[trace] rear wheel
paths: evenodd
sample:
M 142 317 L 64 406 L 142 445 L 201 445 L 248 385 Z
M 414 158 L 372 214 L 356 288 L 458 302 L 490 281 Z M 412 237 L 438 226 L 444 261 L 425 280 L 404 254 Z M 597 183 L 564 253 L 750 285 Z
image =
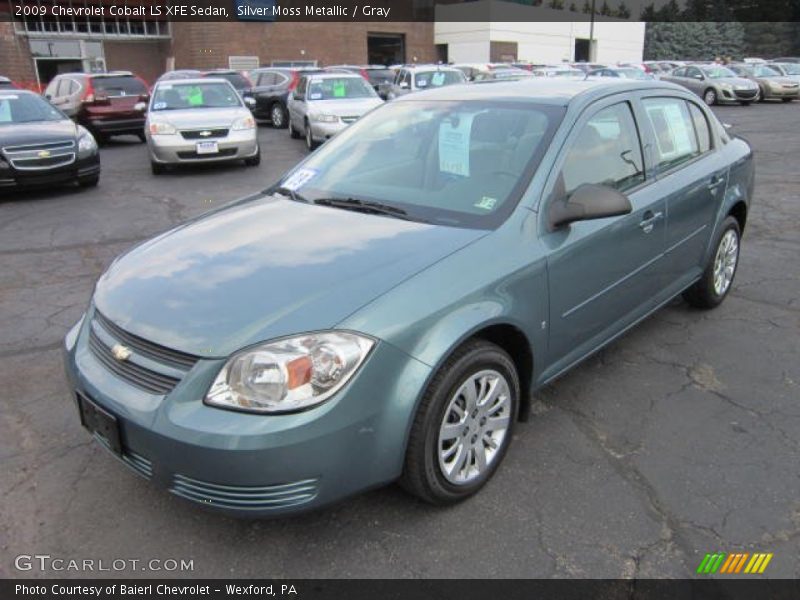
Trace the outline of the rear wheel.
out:
M 741 231 L 735 217 L 729 216 L 723 222 L 715 241 L 714 251 L 711 255 L 701 278 L 683 293 L 684 299 L 691 305 L 698 308 L 708 309 L 716 307 L 725 299 L 731 288 L 738 264 Z
M 740 101 L 741 106 L 750 106 L 751 102 L 752 101 Z
M 716 105 L 718 100 L 717 96 L 717 92 L 712 88 L 708 88 L 703 94 L 703 98 L 706 104 L 710 106 Z
M 437 372 L 420 403 L 410 434 L 403 472 L 400 483 L 406 490 L 431 503 L 445 505 L 460 501 L 476 493 L 492 476 L 501 462 L 510 443 L 519 404 L 520 386 L 515 366 L 508 354 L 496 345 L 481 339 L 466 344 L 454 353 Z
M 270 112 L 270 116 L 271 122 L 273 127 L 279 129 L 286 127 L 286 115 L 285 110 L 280 103 L 276 102 L 271 107 Z
M 793 101 L 795 99 L 793 98 L 782 98 L 782 100 L 784 103 L 788 103 Z

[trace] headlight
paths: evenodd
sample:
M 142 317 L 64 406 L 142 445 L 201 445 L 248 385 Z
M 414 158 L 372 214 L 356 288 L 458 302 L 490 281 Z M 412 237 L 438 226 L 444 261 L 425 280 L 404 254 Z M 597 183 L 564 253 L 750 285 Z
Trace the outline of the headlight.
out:
M 247 130 L 255 128 L 255 121 L 253 117 L 249 116 L 245 116 L 237 119 L 233 123 L 231 130 Z
M 271 342 L 245 350 L 231 356 L 214 381 L 205 397 L 206 404 L 220 407 L 260 413 L 282 413 L 301 410 L 320 404 L 336 393 L 352 376 L 363 362 L 374 344 L 372 339 L 350 332 L 321 332 L 301 335 Z
M 333 123 L 337 122 L 339 119 L 337 115 L 323 114 L 313 114 L 309 116 L 311 120 L 316 122 Z
M 157 122 L 150 122 L 149 126 L 149 130 L 152 135 L 167 135 L 176 133 L 176 128 L 171 124 L 167 122 Z
M 79 126 L 78 151 L 79 156 L 82 157 L 88 156 L 95 153 L 98 148 L 96 141 L 90 132 L 84 126 Z

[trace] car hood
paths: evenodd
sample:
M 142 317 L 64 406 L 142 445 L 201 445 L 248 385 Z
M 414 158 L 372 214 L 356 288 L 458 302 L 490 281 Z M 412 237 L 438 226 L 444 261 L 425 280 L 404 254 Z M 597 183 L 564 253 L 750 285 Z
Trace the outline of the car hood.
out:
M 0 147 L 9 146 L 26 145 L 51 142 L 67 139 L 74 140 L 77 134 L 77 127 L 70 118 L 57 121 L 39 121 L 35 122 L 0 125 Z
M 202 128 L 206 127 L 221 128 L 230 127 L 235 119 L 250 116 L 249 110 L 244 107 L 232 107 L 230 108 L 200 108 L 180 110 L 166 110 L 153 112 L 148 115 L 148 121 L 153 122 L 160 121 L 169 123 L 179 128 Z
M 432 225 L 326 207 L 309 205 L 275 197 L 265 196 L 241 201 L 190 222 L 138 246 L 115 261 L 97 283 L 94 299 L 95 308 L 122 328 L 157 344 L 196 355 L 222 357 L 254 343 L 290 334 L 332 328 L 344 318 L 409 277 L 486 234 L 485 231 Z
M 337 99 L 310 101 L 309 113 L 314 113 L 331 114 L 339 116 L 360 116 L 377 106 L 383 104 L 383 101 L 379 98 L 370 97 L 361 99 Z

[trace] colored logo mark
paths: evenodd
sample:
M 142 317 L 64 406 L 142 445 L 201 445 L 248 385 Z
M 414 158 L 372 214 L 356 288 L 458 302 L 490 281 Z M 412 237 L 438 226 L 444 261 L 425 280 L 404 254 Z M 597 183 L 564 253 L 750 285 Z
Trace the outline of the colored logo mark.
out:
M 697 574 L 762 574 L 773 557 L 773 553 L 720 553 L 706 554 L 697 569 Z

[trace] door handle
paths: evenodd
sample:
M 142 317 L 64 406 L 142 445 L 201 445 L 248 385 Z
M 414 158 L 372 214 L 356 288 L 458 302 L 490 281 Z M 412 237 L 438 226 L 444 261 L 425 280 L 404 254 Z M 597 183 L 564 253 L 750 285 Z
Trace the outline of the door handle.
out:
M 724 177 L 717 175 L 713 175 L 707 187 L 713 193 L 715 193 L 717 188 L 724 182 Z
M 663 212 L 661 211 L 653 212 L 649 210 L 643 214 L 643 220 L 639 223 L 639 227 L 641 228 L 644 233 L 649 234 L 654 228 L 655 223 L 663 218 Z

